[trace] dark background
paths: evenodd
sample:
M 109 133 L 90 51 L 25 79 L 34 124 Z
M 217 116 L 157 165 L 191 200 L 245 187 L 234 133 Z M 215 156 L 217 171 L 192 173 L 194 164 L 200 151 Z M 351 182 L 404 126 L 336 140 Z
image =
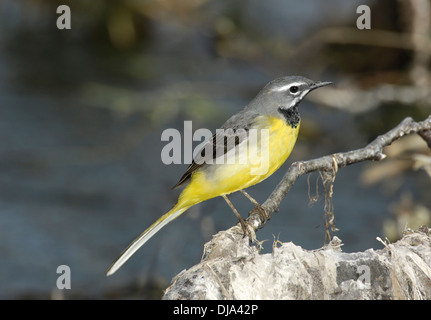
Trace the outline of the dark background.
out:
M 175 203 L 178 191 L 170 191 L 188 165 L 163 165 L 160 156 L 162 148 L 161 133 L 168 128 L 183 129 L 184 120 L 193 120 L 193 130 L 203 128 L 216 129 L 228 117 L 238 111 L 269 81 L 280 76 L 298 74 L 315 80 L 334 81 L 335 85 L 310 94 L 300 106 L 303 121 L 297 145 L 285 165 L 269 179 L 247 191 L 262 203 L 279 181 L 291 162 L 359 148 L 396 125 L 406 116 L 423 121 L 430 112 L 429 85 L 430 1 L 344 1 L 231 0 L 89 1 L 34 1 L 2 0 L 0 4 L 0 299 L 30 298 L 75 299 L 159 298 L 174 276 L 199 261 L 205 243 L 214 234 L 235 224 L 236 218 L 222 199 L 217 198 L 195 206 L 156 235 L 114 277 L 104 277 L 105 270 L 126 245 Z M 430 179 L 424 169 L 414 170 L 416 154 L 430 154 L 424 142 L 416 137 L 406 137 L 392 145 L 384 162 L 359 164 L 340 169 L 335 178 L 333 201 L 338 236 L 344 243 L 343 250 L 349 252 L 382 247 L 376 236 L 395 241 L 404 228 L 430 223 Z M 324 242 L 324 192 L 320 179 L 317 203 L 310 207 L 309 197 L 316 197 L 316 173 L 310 176 L 310 196 L 306 176 L 300 178 L 283 201 L 280 210 L 257 235 L 269 253 L 274 240 L 291 241 L 308 249 L 318 249 Z M 56 7 L 62 4 L 70 5 L 72 15 L 72 30 L 58 30 Z M 371 7 L 371 30 L 358 30 L 356 9 L 361 3 Z M 57 290 L 58 265 L 68 265 L 71 270 L 71 290 Z M 252 206 L 243 196 L 234 194 L 230 197 L 244 217 Z

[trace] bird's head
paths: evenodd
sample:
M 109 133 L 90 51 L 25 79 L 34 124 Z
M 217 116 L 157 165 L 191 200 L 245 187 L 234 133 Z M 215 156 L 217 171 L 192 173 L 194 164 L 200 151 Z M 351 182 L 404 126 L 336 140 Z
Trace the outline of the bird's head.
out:
M 327 82 L 313 81 L 307 78 L 300 76 L 289 76 L 285 77 L 279 78 L 268 83 L 259 93 L 257 97 L 260 105 L 265 108 L 272 108 L 276 107 L 277 109 L 286 110 L 296 107 L 308 93 L 315 89 L 331 84 L 333 82 Z

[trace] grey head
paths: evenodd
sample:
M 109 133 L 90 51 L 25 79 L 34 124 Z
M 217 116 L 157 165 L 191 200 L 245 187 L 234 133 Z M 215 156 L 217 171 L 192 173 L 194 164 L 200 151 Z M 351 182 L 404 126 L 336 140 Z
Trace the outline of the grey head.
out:
M 262 114 L 266 114 L 278 116 L 286 116 L 286 113 L 289 113 L 295 110 L 304 97 L 310 92 L 315 89 L 331 84 L 333 82 L 328 82 L 314 81 L 301 76 L 287 76 L 285 77 L 279 78 L 272 81 L 267 84 L 250 103 L 247 107 L 248 110 L 255 110 Z

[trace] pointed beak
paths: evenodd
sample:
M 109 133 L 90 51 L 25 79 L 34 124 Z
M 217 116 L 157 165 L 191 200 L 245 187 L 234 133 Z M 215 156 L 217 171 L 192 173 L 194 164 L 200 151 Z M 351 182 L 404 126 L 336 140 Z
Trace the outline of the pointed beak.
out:
M 310 86 L 310 91 L 320 87 L 326 86 L 332 84 L 332 82 L 325 82 L 319 81 L 317 82 L 316 82 Z

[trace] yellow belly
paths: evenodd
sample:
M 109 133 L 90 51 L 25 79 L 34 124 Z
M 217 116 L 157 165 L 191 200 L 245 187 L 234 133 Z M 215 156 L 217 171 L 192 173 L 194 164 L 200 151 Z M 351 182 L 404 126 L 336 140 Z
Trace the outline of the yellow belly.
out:
M 276 171 L 286 160 L 289 156 L 296 142 L 299 130 L 299 125 L 295 128 L 288 125 L 284 120 L 274 117 L 262 117 L 257 118 L 255 122 L 255 128 L 259 128 L 258 133 L 253 136 L 251 128 L 249 131 L 249 142 L 246 147 L 238 151 L 235 158 L 226 159 L 225 164 L 215 164 L 204 166 L 193 173 L 191 181 L 181 194 L 179 201 L 185 206 L 190 206 L 202 201 L 225 194 L 235 192 L 249 187 L 260 182 L 268 177 Z M 269 129 L 260 136 L 260 129 Z

